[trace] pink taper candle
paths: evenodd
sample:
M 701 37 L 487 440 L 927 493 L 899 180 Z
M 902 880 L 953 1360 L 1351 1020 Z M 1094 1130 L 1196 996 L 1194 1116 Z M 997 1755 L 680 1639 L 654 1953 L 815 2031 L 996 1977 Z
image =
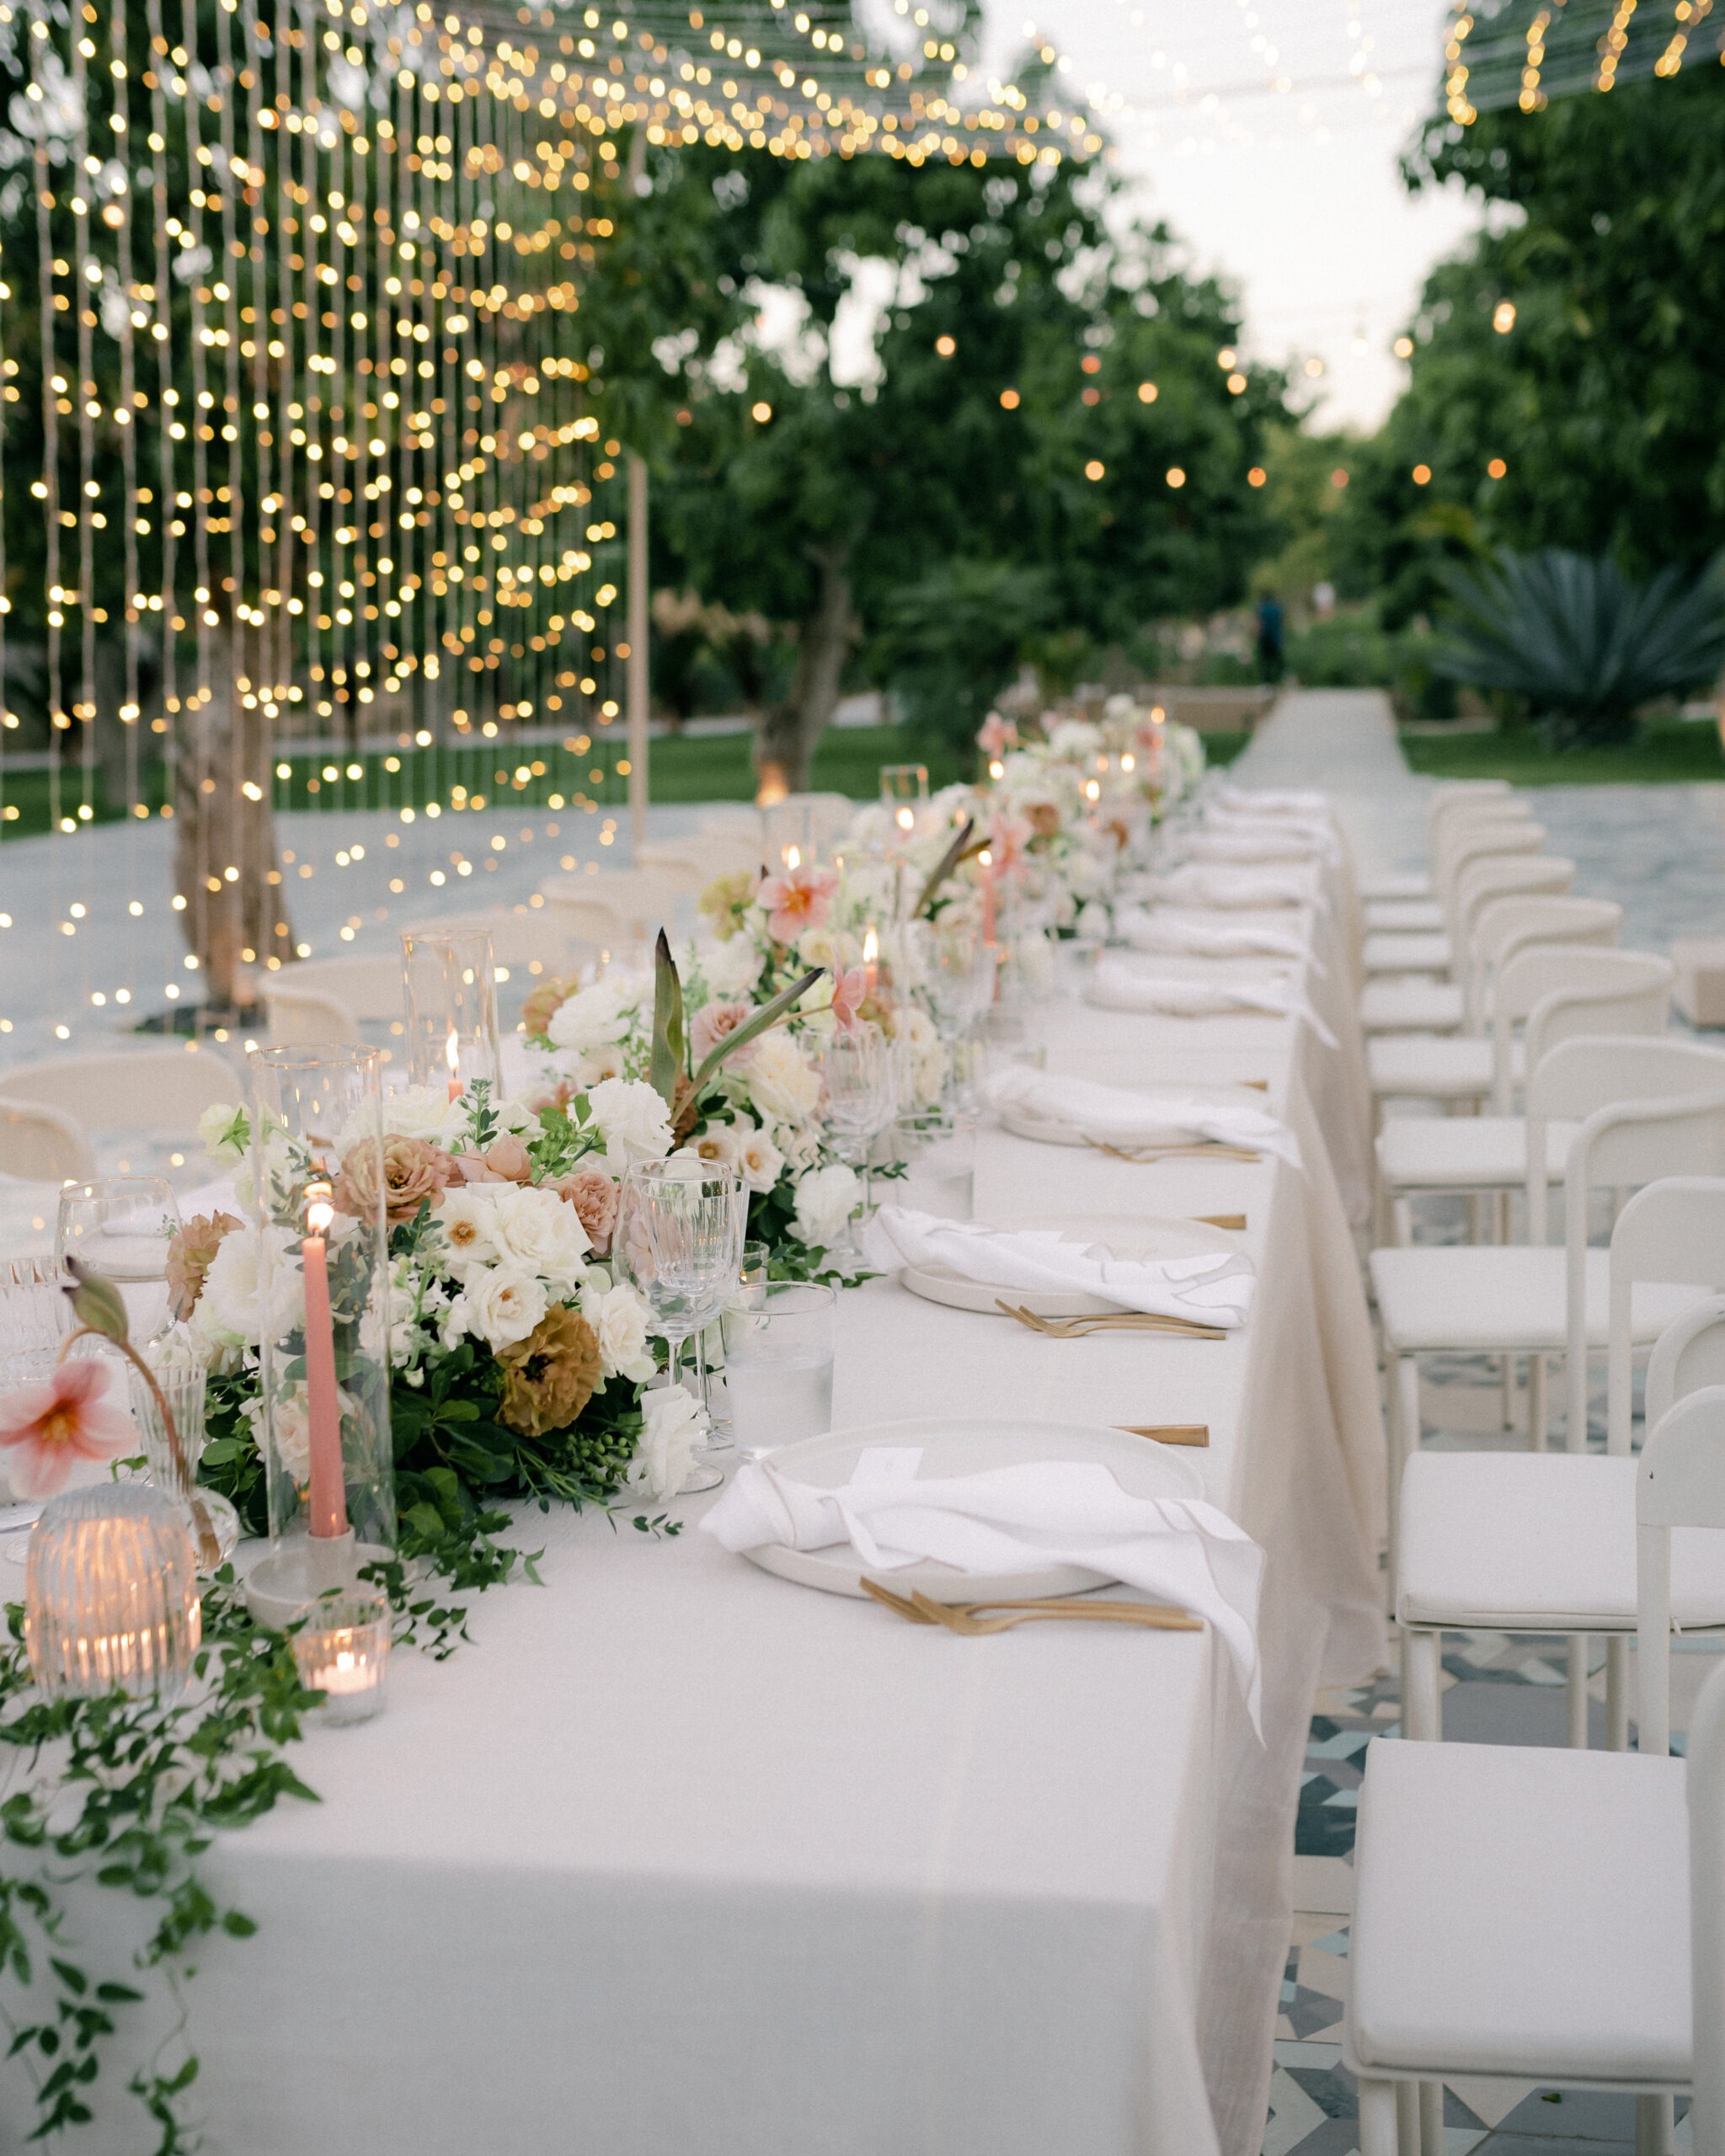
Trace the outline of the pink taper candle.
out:
M 327 1232 L 334 1214 L 328 1184 L 309 1185 L 307 1218 L 310 1232 L 302 1241 L 309 1465 L 309 1533 L 319 1538 L 337 1538 L 348 1532 L 332 1315 L 327 1263 Z
M 982 879 L 983 933 L 985 944 L 992 947 L 996 940 L 996 903 L 994 873 L 991 851 L 985 848 L 977 856 Z

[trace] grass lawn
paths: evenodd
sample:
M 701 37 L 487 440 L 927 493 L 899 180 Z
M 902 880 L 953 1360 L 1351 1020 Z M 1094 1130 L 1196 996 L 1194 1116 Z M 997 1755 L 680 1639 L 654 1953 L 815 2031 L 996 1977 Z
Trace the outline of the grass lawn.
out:
M 1411 770 L 1443 778 L 1501 778 L 1514 785 L 1685 782 L 1725 780 L 1725 757 L 1717 728 L 1701 722 L 1669 721 L 1649 723 L 1637 741 L 1619 746 L 1549 750 L 1533 729 L 1440 736 L 1402 734 L 1401 744 Z

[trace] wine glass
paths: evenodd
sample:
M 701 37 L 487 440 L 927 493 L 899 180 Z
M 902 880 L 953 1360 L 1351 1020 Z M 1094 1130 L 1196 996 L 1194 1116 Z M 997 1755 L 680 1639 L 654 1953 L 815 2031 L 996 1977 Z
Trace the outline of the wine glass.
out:
M 740 1177 L 686 1155 L 631 1168 L 626 1183 L 633 1194 L 638 1229 L 635 1261 L 638 1283 L 649 1303 L 656 1327 L 670 1348 L 669 1385 L 681 1385 L 684 1342 L 713 1321 L 730 1299 L 740 1269 L 745 1219 Z M 677 1495 L 687 1495 L 716 1486 L 723 1476 L 709 1465 L 697 1467 Z M 644 1241 L 651 1272 L 643 1278 L 638 1249 Z
M 898 1090 L 889 1042 L 877 1027 L 859 1025 L 835 1033 L 820 1052 L 820 1067 L 825 1089 L 827 1127 L 831 1147 L 841 1161 L 862 1173 L 874 1139 L 896 1113 Z M 847 1218 L 841 1241 L 829 1249 L 828 1256 L 843 1266 L 860 1263 L 862 1255 Z
M 60 1193 L 55 1256 L 62 1267 L 72 1258 L 120 1284 L 134 1337 L 147 1341 L 165 1331 L 172 1321 L 167 1277 L 169 1246 L 183 1224 L 170 1182 L 163 1176 L 118 1176 L 67 1187 Z
M 977 1026 L 991 1006 L 996 992 L 996 970 L 1001 955 L 996 943 L 987 941 L 976 921 L 959 918 L 927 924 L 921 954 L 924 990 L 942 1039 L 950 1051 L 952 1097 L 960 1100 L 967 1096 L 973 1059 L 972 1049 Z

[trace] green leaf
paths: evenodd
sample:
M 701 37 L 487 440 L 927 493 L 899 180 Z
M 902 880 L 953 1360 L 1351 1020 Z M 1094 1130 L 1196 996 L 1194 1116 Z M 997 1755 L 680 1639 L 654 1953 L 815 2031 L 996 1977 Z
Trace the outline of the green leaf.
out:
M 726 1059 L 777 1024 L 828 971 L 824 966 L 810 969 L 800 979 L 780 992 L 711 1051 L 695 1075 L 694 1086 L 697 1093 L 712 1079 Z
M 967 855 L 980 849 L 985 841 L 975 840 L 975 824 L 974 819 L 967 817 L 928 878 L 919 898 L 912 918 L 919 917 L 927 912 L 940 888 Z
M 125 1305 L 115 1285 L 103 1275 L 92 1272 L 73 1256 L 66 1262 L 77 1284 L 65 1289 L 80 1325 L 94 1329 L 122 1347 L 128 1343 L 129 1330 Z
M 677 1084 L 686 1070 L 686 1036 L 681 985 L 665 931 L 661 928 L 655 948 L 655 990 L 649 1072 L 650 1083 L 669 1107 L 675 1110 Z

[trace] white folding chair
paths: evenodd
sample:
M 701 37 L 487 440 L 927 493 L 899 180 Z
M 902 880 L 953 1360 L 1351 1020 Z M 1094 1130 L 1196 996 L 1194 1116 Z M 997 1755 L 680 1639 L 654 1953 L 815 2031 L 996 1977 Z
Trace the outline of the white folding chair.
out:
M 1459 1035 L 1400 1033 L 1375 1036 L 1366 1043 L 1368 1074 L 1375 1100 L 1426 1099 L 1450 1105 L 1479 1102 L 1492 1089 L 1494 1056 L 1487 1030 L 1501 1001 L 1493 986 L 1504 963 L 1530 946 L 1562 944 L 1610 947 L 1620 932 L 1623 909 L 1611 902 L 1554 896 L 1519 896 L 1495 898 L 1482 910 L 1473 931 L 1471 963 L 1465 979 L 1466 1032 Z M 1514 1025 L 1525 1020 L 1529 1006 L 1525 1003 L 1513 1013 Z
M 644 842 L 635 855 L 639 866 L 667 878 L 680 890 L 697 894 L 722 875 L 761 869 L 761 847 L 721 832 L 678 841 Z
M 1489 800 L 1509 796 L 1512 791 L 1508 782 L 1498 780 L 1443 782 L 1431 788 L 1428 808 L 1428 863 L 1434 857 L 1433 838 L 1443 819 L 1455 807 L 1482 804 Z M 1361 882 L 1359 895 L 1363 903 L 1429 900 L 1434 895 L 1430 873 L 1417 872 L 1388 872 Z
M 1411 1200 L 1419 1196 L 1514 1193 L 1525 1176 L 1525 1123 L 1512 1110 L 1523 1067 L 1535 1068 L 1549 1049 L 1577 1034 L 1659 1036 L 1666 1028 L 1674 967 L 1658 956 L 1582 947 L 1537 945 L 1519 953 L 1502 969 L 1503 995 L 1493 1022 L 1490 1112 L 1477 1116 L 1393 1116 L 1386 1119 L 1375 1141 L 1379 1197 L 1391 1218 L 1391 1241 L 1402 1245 L 1412 1241 Z M 1548 1177 L 1561 1182 L 1572 1125 L 1548 1125 Z M 1522 1042 L 1513 1039 L 1515 1017 L 1525 1011 Z
M 1421 892 L 1398 899 L 1374 898 L 1364 908 L 1363 917 L 1367 931 L 1380 932 L 1431 932 L 1446 928 L 1447 872 L 1461 833 L 1489 825 L 1534 820 L 1530 808 L 1522 799 L 1507 794 L 1438 804 L 1429 819 L 1427 855 L 1430 870 Z
M 398 948 L 387 952 L 297 961 L 262 978 L 261 987 L 265 998 L 273 1003 L 278 994 L 323 999 L 342 1008 L 356 1024 L 403 1019 L 404 1007 L 401 955 Z M 358 1038 L 356 1033 L 323 1038 Z
M 597 874 L 552 878 L 541 886 L 547 914 L 558 923 L 568 942 L 605 947 L 649 946 L 660 928 L 672 929 L 680 891 L 675 883 L 659 873 L 645 870 L 618 870 Z
M 263 983 L 266 1029 L 270 1045 L 296 1045 L 327 1042 L 346 1044 L 362 1043 L 363 1030 L 350 1008 L 333 995 L 275 987 L 273 975 Z
M 85 1130 L 131 1129 L 190 1135 L 206 1107 L 235 1100 L 243 1087 L 233 1068 L 219 1054 L 189 1044 L 184 1047 L 71 1056 L 13 1067 L 0 1075 L 0 1086 L 11 1101 L 46 1105 Z
M 1654 1428 L 1676 1400 L 1707 1385 L 1725 1384 L 1725 1296 L 1704 1299 L 1663 1331 L 1648 1360 L 1644 1391 L 1644 1420 L 1647 1428 Z
M 1439 889 L 1445 905 L 1445 922 L 1439 930 L 1407 933 L 1368 933 L 1365 938 L 1361 955 L 1362 970 L 1367 974 L 1447 974 L 1457 947 L 1449 914 L 1456 881 L 1474 864 L 1495 857 L 1542 854 L 1546 834 L 1541 825 L 1518 818 L 1474 826 L 1457 834 L 1455 846 L 1439 871 Z
M 1650 1184 L 1628 1202 L 1613 1234 L 1609 1263 L 1607 1452 L 1589 1455 L 1567 1430 L 1568 1450 L 1528 1454 L 1423 1452 L 1408 1460 L 1402 1483 L 1397 1613 L 1403 1642 L 1405 1733 L 1431 1741 L 1441 1737 L 1441 1642 L 1445 1631 L 1482 1630 L 1562 1634 L 1569 1639 L 1568 1742 L 1588 1743 L 1587 1647 L 1589 1636 L 1607 1639 L 1607 1745 L 1627 1747 L 1626 1639 L 1637 1627 L 1631 1386 L 1635 1315 L 1658 1288 L 1695 1299 L 1661 1333 L 1659 1345 L 1681 1328 L 1709 1344 L 1689 1358 L 1694 1390 L 1719 1356 L 1718 1297 L 1706 1291 L 1725 1284 L 1725 1181 L 1679 1177 Z M 1678 1615 L 1685 1628 L 1725 1623 L 1725 1546 L 1709 1539 L 1680 1551 Z M 1571 1345 L 1572 1417 L 1584 1412 L 1586 1357 Z M 1668 1353 L 1661 1390 L 1674 1397 L 1683 1349 Z
M 1606 1345 L 1610 1300 L 1608 1253 L 1588 1249 L 1588 1198 L 1594 1188 L 1630 1189 L 1670 1175 L 1714 1172 L 1725 1165 L 1725 1052 L 1686 1040 L 1581 1037 L 1561 1043 L 1544 1058 L 1528 1083 L 1525 1166 L 1528 1238 L 1526 1245 L 1374 1249 L 1369 1262 L 1388 1370 L 1392 1595 L 1398 1593 L 1399 1500 L 1405 1463 L 1420 1444 L 1419 1359 L 1436 1353 L 1530 1354 L 1530 1438 L 1535 1450 L 1545 1446 L 1544 1356 L 1570 1352 L 1573 1449 L 1584 1443 L 1585 1348 Z M 1547 1125 L 1558 1120 L 1580 1123 L 1566 1157 L 1564 1246 L 1547 1247 Z M 1632 1341 L 1648 1347 L 1696 1294 L 1656 1287 L 1635 1308 Z
M 43 1182 L 89 1181 L 97 1175 L 97 1163 L 83 1129 L 75 1118 L 47 1103 L 8 1097 L 0 1091 L 0 1175 Z M 1 1087 L 10 1074 L 0 1074 Z
M 1696 2156 L 1725 2156 L 1725 1668 L 1702 1689 L 1685 1763 L 1661 1755 L 1379 1739 L 1370 1745 L 1359 1802 L 1343 2063 L 1358 2079 L 1361 2156 L 1441 2156 L 1444 2080 L 1497 2079 L 1636 2093 L 1637 2156 L 1664 2156 L 1669 2145 L 1672 2097 L 1693 2087 L 1690 2127 Z M 1669 1678 L 1669 1613 L 1659 1608 L 1659 1533 L 1725 1529 L 1725 1391 L 1709 1390 L 1683 1401 L 1648 1444 L 1636 1496 L 1641 1540 L 1648 1543 L 1639 1593 L 1643 1694 Z
M 1411 1031 L 1450 1032 L 1466 1022 L 1479 971 L 1476 952 L 1478 927 L 1495 900 L 1546 897 L 1566 898 L 1573 883 L 1576 864 L 1564 858 L 1542 855 L 1491 857 L 1471 865 L 1454 894 L 1448 938 L 1454 961 L 1450 980 L 1427 975 L 1381 975 L 1365 983 L 1358 1004 L 1361 1028 L 1368 1034 Z
M 563 919 L 536 893 L 535 902 L 525 907 L 498 910 L 462 915 L 428 919 L 403 930 L 403 933 L 489 933 L 492 939 L 494 960 L 501 983 L 519 969 L 537 978 L 548 973 L 554 975 L 574 971 L 589 953 L 588 947 L 571 943 Z M 397 1010 L 400 1009 L 399 963 L 397 960 Z

